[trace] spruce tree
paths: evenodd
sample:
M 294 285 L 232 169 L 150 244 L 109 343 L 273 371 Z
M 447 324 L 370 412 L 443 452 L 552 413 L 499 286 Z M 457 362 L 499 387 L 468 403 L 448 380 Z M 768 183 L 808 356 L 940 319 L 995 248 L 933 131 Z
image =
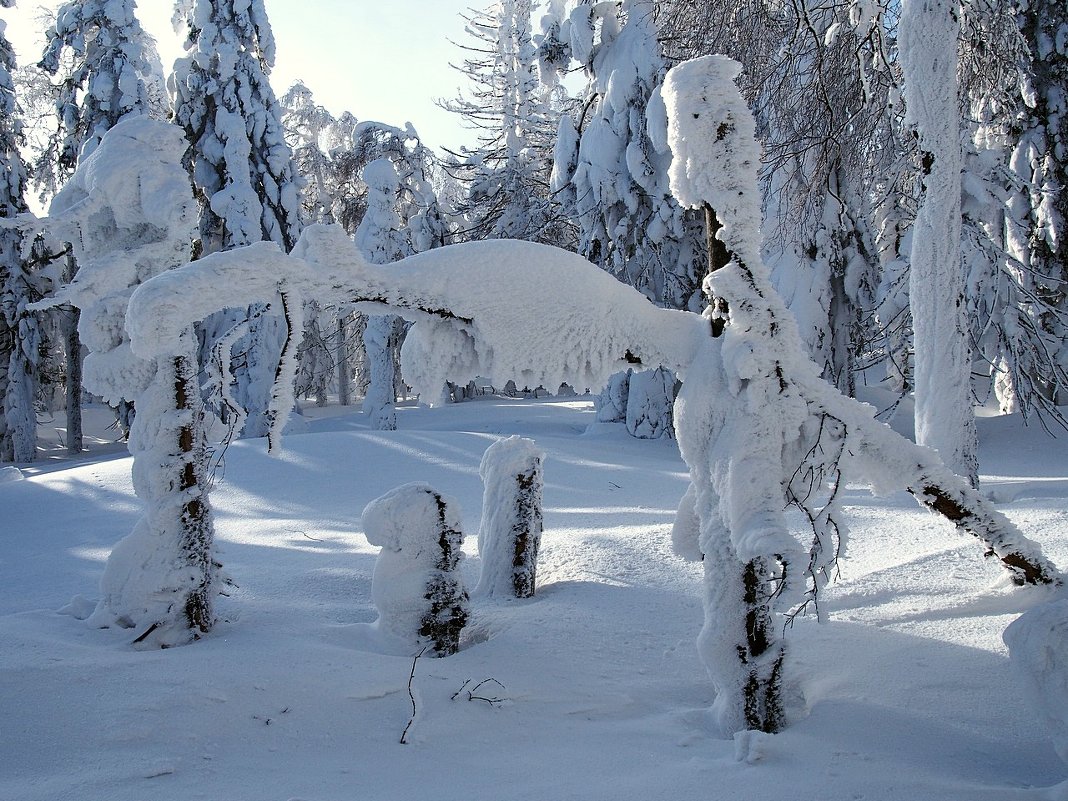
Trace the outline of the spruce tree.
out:
M 36 457 L 36 415 L 34 405 L 38 358 L 41 335 L 37 318 L 25 308 L 38 297 L 23 254 L 23 234 L 16 229 L 0 228 L 0 461 L 30 462 Z M 14 53 L 4 34 L 5 23 L 0 19 L 0 218 L 10 218 L 28 210 L 25 200 L 27 173 L 19 152 L 22 135 L 22 128 L 12 75 L 15 69 Z M 15 0 L 0 0 L 0 8 L 12 8 Z
M 262 0 L 177 0 L 175 19 L 184 25 L 186 56 L 177 60 L 171 84 L 176 122 L 184 128 L 192 145 L 187 160 L 201 208 L 199 251 L 204 254 L 269 240 L 289 252 L 301 232 L 298 176 L 280 118 L 281 111 L 268 80 L 275 54 L 275 42 Z M 205 321 L 203 359 L 210 359 L 217 345 L 239 325 L 247 334 L 235 344 L 234 369 L 239 416 L 247 413 L 243 434 L 257 437 L 267 433 L 267 404 L 285 334 L 281 316 L 260 306 L 218 314 Z M 226 362 L 230 352 L 214 355 Z

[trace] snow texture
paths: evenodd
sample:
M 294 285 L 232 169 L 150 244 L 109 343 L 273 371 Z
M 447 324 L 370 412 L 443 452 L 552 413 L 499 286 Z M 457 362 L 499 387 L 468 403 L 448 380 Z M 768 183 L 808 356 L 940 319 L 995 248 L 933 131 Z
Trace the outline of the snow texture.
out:
M 368 542 L 381 547 L 372 578 L 371 596 L 379 616 L 374 627 L 385 640 L 403 644 L 411 656 L 429 650 L 442 657 L 455 652 L 459 644 L 459 636 L 467 618 L 467 594 L 458 568 L 462 554 L 461 512 L 457 503 L 422 483 L 410 483 L 401 486 L 372 501 L 364 508 L 361 519 Z
M 503 597 L 531 597 L 536 593 L 537 563 L 543 526 L 542 500 L 544 451 L 531 439 L 515 435 L 497 441 L 485 451 L 478 471 L 484 483 L 482 514 L 478 537 L 479 552 L 482 564 L 476 595 Z

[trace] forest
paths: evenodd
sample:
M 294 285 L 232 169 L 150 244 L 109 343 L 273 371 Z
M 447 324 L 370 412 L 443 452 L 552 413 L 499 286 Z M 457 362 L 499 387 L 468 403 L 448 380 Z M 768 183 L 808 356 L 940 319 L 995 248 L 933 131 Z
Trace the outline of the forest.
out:
M 1065 146 L 1068 139 L 1068 5 L 1044 0 L 619 0 L 503 0 L 463 15 L 467 38 L 455 44 L 460 93 L 437 101 L 469 126 L 469 146 L 438 150 L 409 124 L 331 115 L 300 82 L 277 94 L 270 81 L 276 46 L 264 0 L 177 0 L 173 17 L 185 55 L 164 66 L 132 0 L 60 2 L 37 63 L 17 64 L 0 19 L 0 489 L 11 544 L 0 638 L 17 646 L 0 663 L 11 690 L 0 698 L 19 727 L 0 786 L 24 798 L 263 797 L 275 774 L 293 798 L 403 797 L 433 787 L 441 797 L 693 797 L 722 771 L 725 798 L 757 797 L 792 780 L 800 798 L 1066 798 L 1068 747 L 1068 600 L 1063 598 L 1066 394 Z M 72 708 L 103 723 L 110 746 L 87 750 Z M 93 770 L 52 770 L 27 752 L 36 741 Z M 480 750 L 516 777 L 504 791 L 480 767 Z M 539 734 L 530 766 L 512 755 L 527 724 Z M 640 759 L 642 730 L 669 750 Z

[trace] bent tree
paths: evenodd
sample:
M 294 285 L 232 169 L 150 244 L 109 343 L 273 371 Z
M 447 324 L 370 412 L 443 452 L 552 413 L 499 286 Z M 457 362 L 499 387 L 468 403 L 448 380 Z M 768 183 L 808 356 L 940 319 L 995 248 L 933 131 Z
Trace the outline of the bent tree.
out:
M 796 324 L 773 287 L 760 254 L 757 150 L 752 116 L 733 83 L 741 65 L 725 57 L 711 56 L 680 64 L 668 74 L 664 88 L 666 138 L 673 152 L 672 191 L 686 206 L 713 210 L 721 225 L 716 237 L 730 256 L 730 263 L 707 276 L 709 340 L 689 370 L 675 410 L 679 441 L 692 483 L 681 506 L 673 534 L 679 551 L 704 559 L 706 579 L 705 622 L 699 646 L 717 687 L 716 711 L 723 729 L 777 731 L 784 723 L 781 693 L 785 648 L 781 617 L 818 602 L 845 531 L 836 506 L 847 452 L 859 457 L 849 462 L 859 478 L 880 489 L 903 489 L 983 543 L 990 554 L 999 557 L 1017 585 L 1058 582 L 1058 572 L 1039 550 L 964 479 L 949 470 L 935 452 L 915 444 L 873 419 L 873 409 L 846 397 L 821 378 L 817 366 L 804 354 Z M 792 505 L 809 521 L 812 539 L 806 554 L 788 528 L 783 510 Z

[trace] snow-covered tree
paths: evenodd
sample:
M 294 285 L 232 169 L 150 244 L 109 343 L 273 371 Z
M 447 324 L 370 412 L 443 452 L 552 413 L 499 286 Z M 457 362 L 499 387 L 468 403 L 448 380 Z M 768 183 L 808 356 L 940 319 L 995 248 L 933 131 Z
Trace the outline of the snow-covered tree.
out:
M 443 107 L 462 116 L 470 128 L 479 131 L 476 147 L 451 154 L 445 169 L 465 188 L 455 210 L 463 217 L 461 239 L 514 238 L 566 246 L 572 237 L 556 208 L 549 186 L 557 114 L 552 91 L 540 87 L 537 71 L 537 55 L 532 36 L 532 0 L 500 0 L 487 9 L 464 18 L 472 43 L 464 46 L 465 58 L 459 70 L 470 82 L 467 94 L 443 103 Z
M 915 358 L 915 417 L 917 442 L 937 449 L 946 463 L 956 472 L 978 482 L 978 447 L 970 385 L 971 357 L 961 257 L 961 171 L 962 161 L 956 48 L 960 32 L 959 8 L 956 0 L 904 0 L 899 27 L 899 40 L 908 123 L 914 125 L 920 152 L 923 193 L 914 226 L 910 259 L 910 300 L 913 322 Z
M 18 230 L 0 227 L 0 461 L 30 462 L 36 458 L 36 413 L 34 405 L 41 334 L 37 317 L 26 308 L 35 298 L 36 292 L 24 252 L 24 234 Z M 5 21 L 0 18 L 0 219 L 12 218 L 28 210 L 25 200 L 27 173 L 20 155 L 22 128 L 13 80 L 15 65 L 14 53 L 4 34 Z M 0 8 L 11 8 L 14 0 L 0 0 Z
M 82 159 L 91 154 L 108 130 L 124 119 L 142 116 L 163 119 L 168 111 L 161 64 L 154 42 L 144 31 L 138 19 L 135 0 L 80 0 L 63 4 L 57 11 L 55 20 L 46 33 L 46 48 L 38 66 L 47 74 L 60 80 L 54 88 L 57 126 L 35 167 L 36 182 L 52 194 L 68 179 Z M 68 379 L 78 376 L 82 349 L 78 333 L 78 309 L 61 316 L 60 326 L 65 344 Z M 80 451 L 80 421 L 80 382 L 70 380 L 67 395 L 69 445 Z M 129 399 L 115 400 L 120 426 L 127 431 L 132 407 Z M 69 281 L 77 271 L 77 262 L 68 257 L 64 280 Z
M 730 255 L 730 262 L 707 277 L 705 290 L 713 301 L 707 313 L 713 334 L 687 371 L 675 411 L 680 448 L 690 470 L 692 484 L 681 502 L 673 536 L 679 554 L 703 560 L 706 577 L 705 624 L 698 644 L 717 688 L 716 713 L 728 733 L 750 728 L 773 732 L 785 724 L 782 685 L 786 648 L 781 617 L 818 602 L 843 534 L 836 501 L 845 452 L 854 456 L 853 468 L 872 485 L 904 487 L 921 502 L 985 543 L 1013 573 L 1017 583 L 1051 583 L 1057 580 L 1057 569 L 965 480 L 951 473 L 933 451 L 905 440 L 871 418 L 872 410 L 841 395 L 819 378 L 816 366 L 802 350 L 796 324 L 775 291 L 760 250 L 755 121 L 732 85 L 742 66 L 720 55 L 683 62 L 669 73 L 665 83 L 667 137 L 673 150 L 672 189 L 683 204 L 712 207 L 723 224 L 716 236 Z M 795 505 L 811 524 L 812 543 L 806 555 L 788 529 L 783 509 Z
M 607 4 L 580 4 L 565 23 L 560 35 L 570 37 L 569 49 L 589 77 L 578 120 L 562 119 L 551 188 L 572 198 L 574 218 L 579 231 L 579 252 L 659 305 L 669 308 L 698 310 L 703 304 L 699 282 L 705 271 L 704 217 L 681 207 L 671 195 L 667 175 L 671 154 L 658 151 L 648 134 L 645 111 L 668 66 L 661 54 L 652 0 L 626 0 L 617 8 Z
M 288 251 L 300 233 L 299 179 L 280 119 L 281 111 L 268 80 L 274 62 L 275 44 L 263 0 L 177 0 L 174 22 L 185 29 L 185 56 L 177 60 L 170 84 L 174 101 L 175 121 L 184 128 L 192 145 L 187 159 L 201 208 L 200 253 L 210 253 L 265 240 L 275 242 Z M 282 325 L 275 309 L 252 308 L 218 315 L 204 326 L 209 355 L 224 340 L 236 350 L 236 400 L 246 417 L 244 435 L 261 436 L 268 430 L 267 407 L 282 344 Z M 225 339 L 243 319 L 248 330 L 243 338 Z M 216 357 L 228 361 L 229 349 Z
M 370 122 L 359 124 L 354 133 L 355 149 L 375 158 L 364 166 L 363 179 L 367 193 L 367 208 L 355 234 L 356 244 L 370 263 L 387 264 L 445 243 L 446 226 L 428 175 L 430 156 L 410 124 L 405 130 Z M 396 429 L 395 401 L 400 377 L 397 362 L 405 328 L 402 320 L 395 315 L 376 315 L 369 318 L 363 331 L 363 342 L 367 360 L 369 381 L 363 404 L 374 428 L 382 430 Z
M 189 323 L 168 345 L 168 353 L 162 358 L 139 358 L 124 324 L 130 297 L 140 283 L 187 262 L 197 220 L 196 205 L 181 157 L 187 146 L 181 128 L 141 117 L 123 120 L 105 134 L 92 154 L 83 157 L 76 173 L 52 203 L 48 224 L 73 244 L 81 268 L 76 278 L 48 303 L 69 302 L 81 308 L 81 335 L 89 351 L 85 365 L 85 386 L 111 403 L 121 398 L 133 399 L 139 409 L 129 435 L 135 491 L 146 507 L 134 530 L 111 551 L 101 584 L 102 597 L 89 623 L 100 626 L 119 626 L 137 631 L 136 644 L 165 647 L 185 643 L 212 629 L 219 577 L 213 550 L 213 520 L 208 500 L 206 452 L 193 327 Z
M 64 3 L 57 11 L 55 21 L 46 33 L 46 48 L 39 65 L 45 72 L 60 79 L 55 100 L 58 129 L 43 160 L 57 171 L 58 185 L 73 172 L 79 161 L 95 149 L 106 131 L 125 118 L 144 115 L 162 119 L 167 112 L 166 97 L 160 60 L 153 40 L 144 31 L 138 19 L 136 0 L 77 0 Z

